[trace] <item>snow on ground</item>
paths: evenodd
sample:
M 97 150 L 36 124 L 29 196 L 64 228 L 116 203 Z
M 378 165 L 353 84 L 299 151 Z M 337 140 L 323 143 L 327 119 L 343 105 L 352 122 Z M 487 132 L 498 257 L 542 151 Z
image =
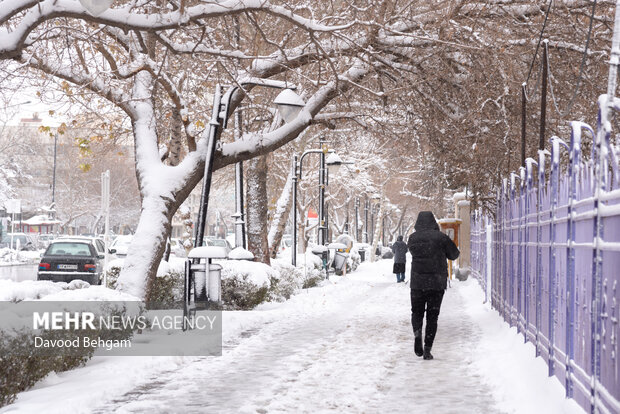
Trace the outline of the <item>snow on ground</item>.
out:
M 41 254 L 44 250 L 38 251 L 39 250 L 31 251 L 17 251 L 12 249 L 6 248 L 0 248 L 0 266 L 8 266 L 31 263 L 38 263 L 40 259 Z
M 496 397 L 500 402 L 499 406 L 508 411 L 513 407 L 519 407 L 518 412 L 529 413 L 584 413 L 583 409 L 573 400 L 564 398 L 565 390 L 557 377 L 548 377 L 548 366 L 541 357 L 535 358 L 535 346 L 530 342 L 524 343 L 524 338 L 522 334 L 517 333 L 516 327 L 509 328 L 508 324 L 488 305 L 480 305 L 484 300 L 484 293 L 476 281 L 471 279 L 460 284 L 460 292 L 465 301 L 465 309 L 469 317 L 474 320 L 479 329 L 484 340 L 480 342 L 477 357 L 474 361 L 475 371 L 494 389 Z
M 16 404 L 0 409 L 0 413 L 78 413 L 207 412 L 230 413 L 326 412 L 369 413 L 481 413 L 582 412 L 574 402 L 566 401 L 557 380 L 548 379 L 543 361 L 534 357 L 533 348 L 503 322 L 498 314 L 482 303 L 483 294 L 475 281 L 454 282 L 445 295 L 434 349 L 435 361 L 424 361 L 413 354 L 408 285 L 395 283 L 389 259 L 372 264 L 366 262 L 354 273 L 346 277 L 333 277 L 321 287 L 302 291 L 286 302 L 264 304 L 251 312 L 224 312 L 224 349 L 222 357 L 95 357 L 85 367 L 68 372 L 50 375 L 31 390 L 20 394 Z

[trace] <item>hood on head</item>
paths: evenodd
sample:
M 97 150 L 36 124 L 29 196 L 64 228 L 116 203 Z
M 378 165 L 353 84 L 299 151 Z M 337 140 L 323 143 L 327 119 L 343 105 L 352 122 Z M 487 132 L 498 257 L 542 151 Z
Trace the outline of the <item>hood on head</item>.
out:
M 404 236 L 400 235 L 397 237 L 397 241 L 403 241 L 403 237 Z
M 416 231 L 427 230 L 439 230 L 439 227 L 432 212 L 430 211 L 423 211 L 419 213 L 414 227 Z

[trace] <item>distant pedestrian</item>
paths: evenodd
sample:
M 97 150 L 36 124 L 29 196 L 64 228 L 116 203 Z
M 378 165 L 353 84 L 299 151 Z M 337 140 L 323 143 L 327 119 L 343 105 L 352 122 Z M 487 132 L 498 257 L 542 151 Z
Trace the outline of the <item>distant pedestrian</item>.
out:
M 406 255 L 407 251 L 407 245 L 403 240 L 403 236 L 399 235 L 396 242 L 392 246 L 391 248 L 394 255 L 393 273 L 396 273 L 397 283 L 404 282 L 405 280 Z
M 445 234 L 441 232 L 432 212 L 428 211 L 423 211 L 418 214 L 417 222 L 414 227 L 416 231 L 409 236 L 407 246 L 412 256 L 411 277 L 410 282 L 411 290 L 412 324 L 415 339 L 414 346 L 415 354 L 427 360 L 433 359 L 431 350 L 437 329 L 437 322 L 444 293 L 447 287 L 448 272 L 447 267 L 447 259 L 454 260 L 458 258 L 459 251 L 454 242 Z M 422 347 L 422 327 L 425 311 L 426 313 L 426 326 L 424 340 L 424 347 Z

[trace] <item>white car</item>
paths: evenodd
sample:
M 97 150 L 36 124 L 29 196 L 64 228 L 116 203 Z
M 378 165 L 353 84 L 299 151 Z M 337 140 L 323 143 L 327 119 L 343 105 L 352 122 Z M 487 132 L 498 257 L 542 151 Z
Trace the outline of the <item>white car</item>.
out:
M 132 241 L 133 235 L 120 235 L 113 241 L 109 249 L 109 253 L 114 254 L 119 258 L 123 258 L 127 256 L 128 248 Z

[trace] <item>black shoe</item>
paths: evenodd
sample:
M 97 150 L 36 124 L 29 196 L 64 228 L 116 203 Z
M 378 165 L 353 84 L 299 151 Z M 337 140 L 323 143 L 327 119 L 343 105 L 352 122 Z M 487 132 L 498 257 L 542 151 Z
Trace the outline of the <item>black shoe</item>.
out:
M 421 332 L 422 331 L 417 331 L 415 332 L 414 333 L 415 337 L 414 344 L 414 350 L 415 354 L 419 357 L 423 355 L 422 337 Z
M 431 360 L 434 358 L 430 351 L 432 349 L 429 347 L 425 347 L 423 353 L 423 359 L 426 360 Z

